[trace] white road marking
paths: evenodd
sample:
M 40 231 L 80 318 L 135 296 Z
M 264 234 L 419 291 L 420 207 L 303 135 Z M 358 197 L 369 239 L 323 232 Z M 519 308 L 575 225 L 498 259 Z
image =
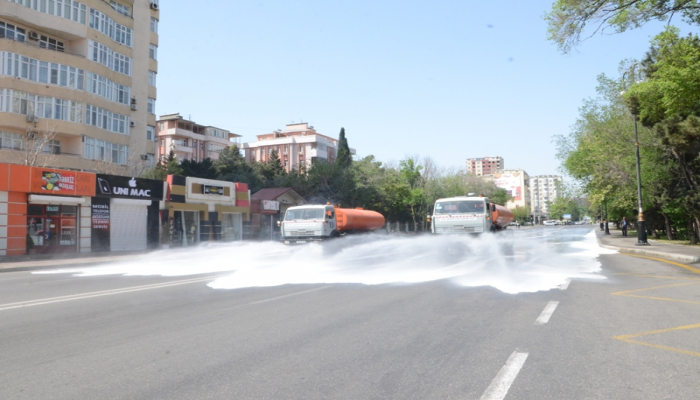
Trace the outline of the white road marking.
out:
M 114 289 L 80 294 L 63 296 L 19 302 L 14 303 L 0 304 L 0 311 L 19 308 L 35 306 L 82 299 L 105 296 L 161 288 L 180 285 L 215 280 L 215 276 L 203 277 L 148 285 L 118 289 Z
M 514 381 L 525 362 L 528 356 L 528 353 L 519 353 L 515 350 L 504 365 L 479 400 L 503 400 L 507 394 L 510 387 Z
M 249 303 L 245 305 L 252 305 L 259 304 L 272 301 L 297 295 L 311 292 L 324 289 L 332 286 L 328 285 L 323 287 L 311 289 L 303 291 L 276 297 Z
M 566 279 L 565 282 L 560 285 L 560 290 L 566 290 L 568 287 L 571 281 L 571 279 Z
M 540 315 L 535 322 L 535 325 L 539 325 L 546 324 L 549 320 L 557 306 L 558 305 L 558 301 L 550 301 L 546 306 Z

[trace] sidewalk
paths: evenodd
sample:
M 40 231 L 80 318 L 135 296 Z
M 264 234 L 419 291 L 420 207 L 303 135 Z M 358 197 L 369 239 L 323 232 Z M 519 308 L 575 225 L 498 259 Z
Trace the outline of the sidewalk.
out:
M 623 237 L 620 230 L 611 230 L 610 235 L 606 235 L 597 228 L 595 231 L 601 247 L 618 251 L 622 253 L 637 254 L 681 261 L 687 263 L 696 263 L 700 262 L 700 248 L 688 246 L 664 243 L 648 239 L 650 246 L 635 246 L 638 241 L 636 236 Z
M 80 253 L 45 255 L 35 255 L 4 257 L 0 257 L 0 272 L 7 272 L 25 270 L 33 270 L 60 267 L 70 267 L 80 265 L 94 264 L 130 260 L 141 256 L 155 250 L 148 250 L 150 251 L 112 252 Z

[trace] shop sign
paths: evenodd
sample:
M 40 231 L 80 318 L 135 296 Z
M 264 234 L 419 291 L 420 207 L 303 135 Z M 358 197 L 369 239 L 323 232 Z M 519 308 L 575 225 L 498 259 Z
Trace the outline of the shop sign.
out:
M 130 177 L 96 174 L 96 196 L 101 197 L 111 197 L 137 199 L 152 200 L 159 201 L 163 199 L 163 181 Z
M 91 246 L 92 250 L 110 250 L 110 200 L 107 198 L 101 198 L 93 197 L 91 207 Z
M 279 205 L 280 203 L 278 201 L 262 200 L 262 209 L 264 210 L 268 210 L 279 211 Z
M 75 195 L 92 196 L 94 193 L 94 174 L 80 172 L 40 168 L 32 168 L 31 179 L 31 192 L 61 195 Z
M 203 185 L 203 194 L 222 195 L 224 195 L 224 186 Z

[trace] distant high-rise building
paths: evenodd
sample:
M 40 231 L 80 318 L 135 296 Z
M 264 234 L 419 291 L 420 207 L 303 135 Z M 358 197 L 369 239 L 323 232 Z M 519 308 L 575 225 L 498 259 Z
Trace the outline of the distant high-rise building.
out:
M 257 142 L 243 143 L 242 148 L 247 162 L 266 162 L 273 151 L 277 151 L 281 164 L 286 170 L 297 169 L 301 166 L 309 168 L 314 161 L 320 161 L 335 162 L 338 151 L 338 139 L 320 134 L 311 126 L 307 123 L 287 124 L 284 131 L 278 130 L 274 132 L 257 136 Z M 350 148 L 351 154 L 355 155 L 355 149 Z
M 154 140 L 156 88 L 159 9 L 157 0 L 142 1 L 126 0 L 11 0 L 1 1 L 0 24 L 0 158 L 5 162 L 18 162 L 23 152 L 39 152 L 37 164 L 59 168 L 133 175 L 153 165 L 156 148 Z
M 241 136 L 220 128 L 198 124 L 193 121 L 184 119 L 178 113 L 161 116 L 156 125 L 156 134 L 158 141 L 158 159 L 163 160 L 172 151 L 178 160 L 202 161 L 207 158 L 217 160 L 221 151 L 234 145 L 240 146 L 239 140 Z
M 550 211 L 550 204 L 556 200 L 561 194 L 562 177 L 558 175 L 541 175 L 539 176 L 534 176 L 530 178 L 531 186 L 531 199 L 530 201 L 532 214 L 536 216 L 548 216 Z
M 467 159 L 466 164 L 467 173 L 471 173 L 477 176 L 492 175 L 499 171 L 504 169 L 504 159 L 499 156 L 495 157 L 489 157 L 475 158 Z

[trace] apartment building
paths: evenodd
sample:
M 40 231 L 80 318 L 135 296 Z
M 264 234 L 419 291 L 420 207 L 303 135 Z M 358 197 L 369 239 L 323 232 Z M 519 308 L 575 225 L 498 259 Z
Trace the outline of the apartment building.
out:
M 0 0 L 0 159 L 6 162 L 133 176 L 152 166 L 156 153 L 155 132 L 155 115 L 159 6 L 157 0 Z
M 163 160 L 172 150 L 179 161 L 186 160 L 201 161 L 207 158 L 214 160 L 218 159 L 219 154 L 222 150 L 235 144 L 240 147 L 239 141 L 241 136 L 220 128 L 198 124 L 193 121 L 185 119 L 177 113 L 161 116 L 156 125 L 156 134 L 158 142 L 157 154 L 158 160 Z
M 541 175 L 531 177 L 531 202 L 530 200 L 532 214 L 536 216 L 548 216 L 550 204 L 556 200 L 561 193 L 562 177 L 558 175 Z
M 466 164 L 467 173 L 471 173 L 477 176 L 492 175 L 504 169 L 504 159 L 499 156 L 495 157 L 491 157 L 473 158 L 467 159 Z
M 257 142 L 243 143 L 242 147 L 247 162 L 257 161 L 262 162 L 268 161 L 272 151 L 277 151 L 281 162 L 287 171 L 303 166 L 308 169 L 314 161 L 322 161 L 335 162 L 338 149 L 338 139 L 320 134 L 311 126 L 307 123 L 287 124 L 284 131 L 280 130 L 267 134 L 257 135 Z M 350 152 L 354 156 L 355 150 L 351 148 Z

